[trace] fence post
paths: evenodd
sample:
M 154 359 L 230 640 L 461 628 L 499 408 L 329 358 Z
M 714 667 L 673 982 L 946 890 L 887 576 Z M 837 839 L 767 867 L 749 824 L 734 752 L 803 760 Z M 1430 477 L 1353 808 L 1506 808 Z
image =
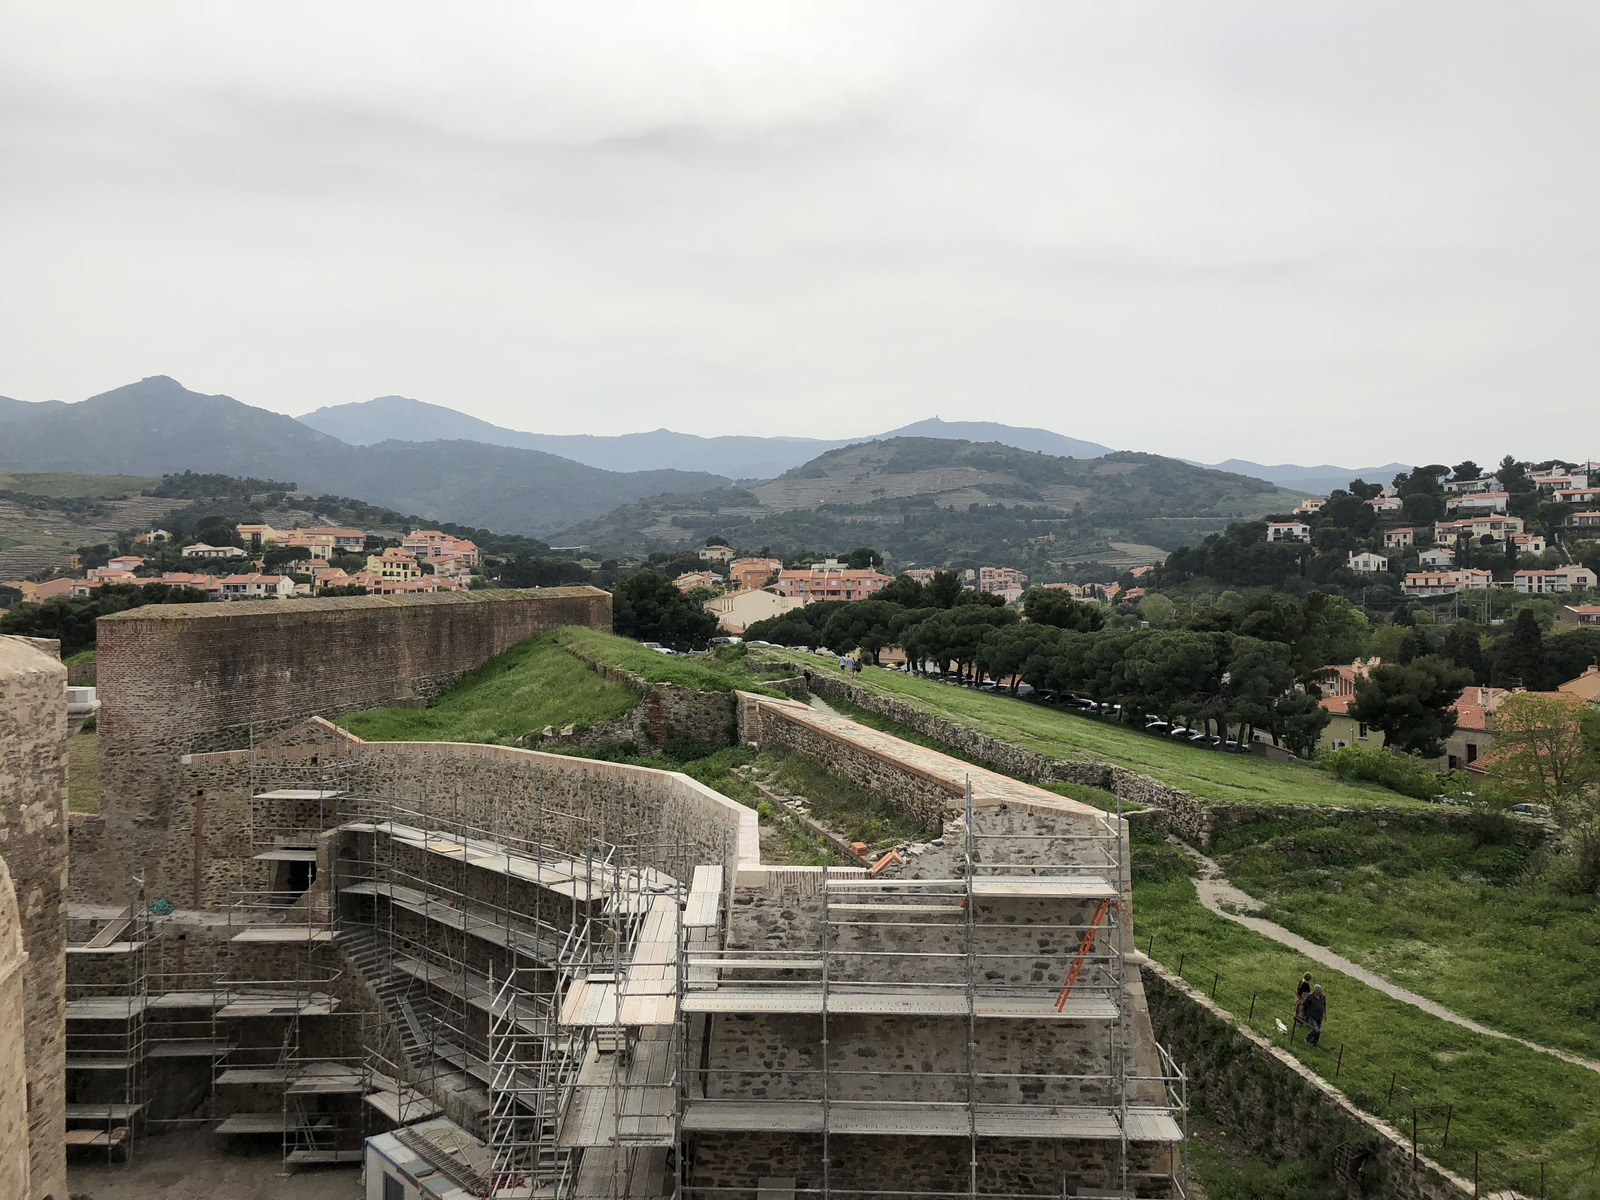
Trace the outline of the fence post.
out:
M 1253 1015 L 1257 994 L 1253 992 L 1251 999 L 1249 1014 L 1246 1021 L 1253 1020 Z
M 1413 1104 L 1412 1117 L 1413 1132 L 1412 1130 L 1413 1170 L 1416 1171 L 1418 1159 L 1417 1116 L 1417 1110 Z
M 1342 1069 L 1342 1059 L 1345 1046 L 1344 1043 L 1341 1043 L 1336 1064 L 1335 1079 L 1337 1080 Z
M 1479 1195 L 1479 1152 L 1476 1148 L 1474 1151 L 1474 1196 L 1476 1200 Z
M 1220 972 L 1215 972 L 1213 986 L 1210 996 L 1214 1001 L 1216 994 L 1218 985 L 1220 978 Z
M 1177 975 L 1181 979 L 1183 975 L 1183 966 L 1185 957 L 1185 953 L 1180 953 L 1180 959 L 1177 971 Z
M 1387 1102 L 1392 1103 L 1393 1096 L 1396 1084 L 1396 1073 L 1392 1072 L 1391 1081 L 1391 1086 L 1388 1093 Z
M 1447 1105 L 1447 1112 L 1442 1149 L 1447 1149 L 1448 1145 L 1448 1140 L 1453 1112 L 1453 1102 Z
M 1152 932 L 1147 951 L 1147 956 L 1153 960 L 1153 948 L 1155 940 L 1155 934 Z

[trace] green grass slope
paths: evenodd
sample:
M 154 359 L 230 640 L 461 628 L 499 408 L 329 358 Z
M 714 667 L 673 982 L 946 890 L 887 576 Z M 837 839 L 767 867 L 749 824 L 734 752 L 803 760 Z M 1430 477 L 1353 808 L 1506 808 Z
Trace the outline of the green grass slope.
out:
M 1429 822 L 1391 822 L 1382 830 L 1365 823 L 1275 819 L 1225 833 L 1211 849 L 1232 882 L 1268 904 L 1267 917 L 1399 984 L 1493 1028 L 1600 1060 L 1600 903 L 1594 896 L 1568 896 L 1545 886 L 1527 872 L 1530 848 L 1509 837 L 1479 837 L 1460 827 L 1441 828 Z M 1529 995 L 1527 983 L 1537 980 L 1537 994 Z
M 1385 1118 L 1409 1134 L 1414 1106 L 1419 1116 L 1419 1147 L 1470 1179 L 1478 1150 L 1485 1192 L 1512 1184 L 1523 1195 L 1538 1195 L 1539 1163 L 1548 1162 L 1548 1196 L 1592 1197 L 1597 1179 L 1582 1177 L 1600 1140 L 1600 1074 L 1508 1041 L 1476 1034 L 1417 1010 L 1204 909 L 1195 894 L 1187 858 L 1150 829 L 1136 827 L 1134 853 L 1134 932 L 1139 950 L 1153 949 L 1155 959 L 1209 993 L 1216 987 L 1216 1001 L 1281 1046 L 1286 1040 L 1274 1022 L 1292 1020 L 1294 982 L 1308 969 L 1330 997 L 1321 1048 L 1310 1049 L 1297 1039 L 1291 1051 L 1366 1111 Z M 1540 975 L 1529 973 L 1509 994 L 1527 1004 L 1539 1003 Z M 1448 1148 L 1444 1144 L 1443 1125 L 1448 1110 L 1450 1121 Z
M 1205 749 L 1038 704 L 876 668 L 865 668 L 858 681 L 875 692 L 907 701 L 930 712 L 1036 752 L 1063 759 L 1104 761 L 1146 774 L 1210 801 L 1362 807 L 1425 807 L 1424 803 L 1374 785 L 1340 782 L 1315 766 Z M 818 657 L 805 663 L 814 672 L 829 670 L 828 660 Z
M 554 643 L 578 656 L 631 672 L 650 682 L 671 683 L 706 691 L 761 690 L 762 678 L 747 668 L 741 647 L 726 648 L 714 658 L 667 655 L 648 649 L 634 640 L 582 627 L 567 627 L 553 632 Z
M 366 740 L 486 742 L 508 744 L 546 726 L 587 725 L 624 714 L 637 702 L 637 696 L 625 685 L 601 677 L 590 666 L 566 651 L 553 632 L 521 643 L 468 675 L 427 709 L 381 708 L 357 714 L 347 720 L 350 731 Z

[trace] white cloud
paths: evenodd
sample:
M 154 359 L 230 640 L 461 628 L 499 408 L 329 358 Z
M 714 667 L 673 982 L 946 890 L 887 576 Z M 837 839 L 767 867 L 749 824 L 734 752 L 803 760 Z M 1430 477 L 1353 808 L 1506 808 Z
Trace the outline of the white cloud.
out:
M 153 372 L 288 412 L 399 391 L 520 428 L 604 432 L 649 428 L 826 435 L 872 432 L 927 415 L 1009 421 L 1186 457 L 1316 461 L 1565 452 L 1600 433 L 1592 405 L 1596 163 L 1595 9 L 1557 4 L 587 4 L 189 4 L 11 4 L 0 15 L 0 319 L 9 333 L 0 392 L 70 400 Z

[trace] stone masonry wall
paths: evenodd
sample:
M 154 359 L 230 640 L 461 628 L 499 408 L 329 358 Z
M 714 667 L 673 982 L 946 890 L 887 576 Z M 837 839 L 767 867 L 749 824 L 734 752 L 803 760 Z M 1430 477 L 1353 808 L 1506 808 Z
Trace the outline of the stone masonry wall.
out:
M 1199 1097 L 1227 1128 L 1240 1131 L 1252 1153 L 1306 1161 L 1331 1174 L 1335 1148 L 1344 1143 L 1363 1147 L 1371 1154 L 1352 1187 L 1352 1194 L 1406 1200 L 1467 1200 L 1475 1194 L 1473 1184 L 1422 1155 L 1413 1162 L 1410 1139 L 1392 1126 L 1356 1108 L 1343 1093 L 1298 1062 L 1292 1054 L 1232 1020 L 1229 1014 L 1200 992 L 1156 964 L 1147 962 L 1141 968 L 1148 1006 L 1157 1034 L 1187 1071 L 1191 1097 Z
M 23 948 L 28 956 L 23 972 L 26 1015 L 26 1049 L 31 1197 L 65 1197 L 65 898 L 67 871 L 65 666 L 20 638 L 0 637 L 0 853 L 9 868 L 20 914 Z
M 27 955 L 23 948 L 21 926 L 12 881 L 4 859 L 0 857 L 0 1195 L 29 1196 L 28 1173 L 30 1168 L 24 990 Z
M 580 855 L 589 837 L 611 842 L 644 841 L 654 864 L 674 874 L 698 863 L 722 863 L 731 868 L 757 859 L 756 813 L 680 774 L 511 747 L 461 743 L 365 743 L 314 719 L 257 748 L 257 780 L 263 787 L 312 787 L 318 771 L 349 794 L 399 804 L 402 823 L 460 820 L 493 837 L 541 839 Z M 337 820 L 336 806 L 292 812 L 280 802 L 252 802 L 249 750 L 190 755 L 180 764 L 168 798 L 138 830 L 147 867 L 146 893 L 191 908 L 229 904 L 237 891 L 266 889 L 268 866 L 251 860 L 252 803 L 258 820 L 317 834 L 319 820 Z M 125 889 L 99 872 L 73 876 L 74 899 L 125 903 Z M 299 736 L 307 731 L 323 733 L 322 742 Z
M 432 697 L 467 672 L 520 641 L 561 625 L 579 625 L 609 631 L 611 597 L 592 587 L 462 592 L 396 597 L 357 597 L 149 606 L 105 618 L 97 625 L 101 808 L 111 848 L 127 858 L 138 852 L 137 827 L 148 820 L 162 825 L 181 754 L 235 749 L 313 714 L 335 717 L 369 708 Z

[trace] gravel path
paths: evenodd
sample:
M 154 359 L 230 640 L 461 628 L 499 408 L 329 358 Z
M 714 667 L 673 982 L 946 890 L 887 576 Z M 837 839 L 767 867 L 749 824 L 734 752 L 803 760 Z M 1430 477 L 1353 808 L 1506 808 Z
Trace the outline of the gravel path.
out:
M 1200 901 L 1210 911 L 1303 954 L 1317 963 L 1348 975 L 1394 998 L 1439 1018 L 1482 1035 L 1508 1040 L 1600 1073 L 1600 1062 L 1542 1045 L 1484 1026 L 1408 989 L 1402 988 L 1354 962 L 1275 923 L 1250 914 L 1261 910 L 1262 903 L 1228 882 L 1218 864 L 1180 840 L 1169 837 L 1169 841 L 1189 854 L 1201 866 L 1201 873 L 1195 882 Z

